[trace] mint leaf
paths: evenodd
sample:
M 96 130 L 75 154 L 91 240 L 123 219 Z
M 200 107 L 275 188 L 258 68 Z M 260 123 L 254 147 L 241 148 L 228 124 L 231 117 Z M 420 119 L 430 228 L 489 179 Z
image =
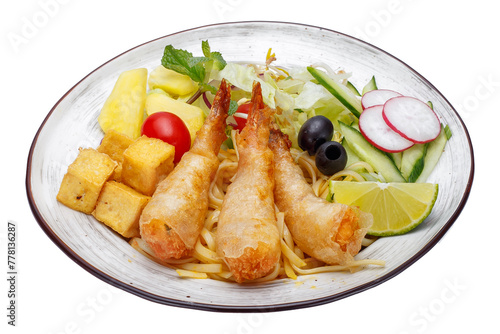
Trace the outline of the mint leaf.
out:
M 206 41 L 202 41 L 202 51 L 204 56 L 208 58 L 210 57 L 211 49 L 209 45 L 208 40 Z
M 216 69 L 217 70 L 221 70 L 225 67 L 227 63 L 226 62 L 223 58 L 220 52 L 212 52 L 210 47 L 208 41 L 202 41 L 202 51 L 204 55 L 209 61 L 213 61 L 212 67 Z
M 188 76 L 192 79 L 197 82 L 202 82 L 205 78 L 205 69 L 203 63 L 207 59 L 203 57 L 195 58 L 191 53 L 185 50 L 175 48 L 171 45 L 167 45 L 164 50 L 164 54 L 161 61 L 162 65 L 166 68 Z
M 238 103 L 235 101 L 232 100 L 231 99 L 230 104 L 228 112 L 228 116 L 231 116 L 232 115 L 237 111 L 238 107 Z
M 207 83 L 205 79 L 210 77 L 210 72 L 214 69 L 220 71 L 227 65 L 220 52 L 212 52 L 208 41 L 202 41 L 202 47 L 203 57 L 194 57 L 192 53 L 182 49 L 175 49 L 172 45 L 168 45 L 165 47 L 163 56 L 161 60 L 162 65 L 166 68 L 188 76 L 194 81 L 198 83 L 199 87 L 198 91 L 189 99 L 188 103 L 193 103 L 204 91 L 209 91 L 215 95 L 217 91 L 217 88 Z M 237 110 L 237 105 L 235 101 L 236 108 L 235 110 L 233 104 L 231 104 L 230 111 L 234 109 L 233 113 Z
M 226 62 L 223 58 L 220 52 L 211 52 L 210 57 L 210 58 L 213 62 L 213 68 L 220 71 L 221 70 L 225 67 L 227 63 Z
M 227 65 L 220 52 L 212 52 L 208 43 L 208 41 L 202 41 L 202 50 L 204 57 L 194 57 L 192 53 L 182 49 L 177 49 L 170 45 L 166 45 L 161 62 L 164 67 L 188 76 L 197 83 L 204 83 L 206 76 L 212 69 L 221 70 Z

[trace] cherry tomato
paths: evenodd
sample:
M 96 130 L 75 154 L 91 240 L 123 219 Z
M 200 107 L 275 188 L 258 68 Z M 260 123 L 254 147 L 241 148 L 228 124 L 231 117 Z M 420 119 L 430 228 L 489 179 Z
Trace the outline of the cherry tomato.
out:
M 247 120 L 248 119 L 235 116 L 233 116 L 237 124 L 237 126 L 233 127 L 236 131 L 237 130 L 241 131 L 244 127 L 246 124 Z M 237 110 L 236 113 L 248 114 L 250 110 L 251 103 L 249 102 L 247 102 L 240 105 Z
M 174 163 L 179 162 L 183 154 L 189 150 L 191 145 L 191 139 L 189 131 L 183 120 L 173 113 L 167 112 L 156 112 L 147 117 L 142 126 L 141 134 L 151 138 L 155 138 L 160 139 L 174 146 L 175 148 L 175 152 Z

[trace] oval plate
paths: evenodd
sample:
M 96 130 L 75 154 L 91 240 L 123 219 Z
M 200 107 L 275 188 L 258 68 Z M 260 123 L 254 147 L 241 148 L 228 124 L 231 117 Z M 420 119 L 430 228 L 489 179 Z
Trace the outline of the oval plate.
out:
M 27 194 L 31 209 L 40 226 L 54 243 L 81 267 L 107 283 L 149 300 L 163 304 L 203 310 L 237 312 L 274 311 L 314 306 L 335 301 L 376 286 L 399 274 L 428 252 L 443 236 L 459 216 L 467 200 L 472 183 L 474 171 L 473 151 L 467 129 L 455 110 L 433 85 L 406 64 L 382 50 L 352 37 L 330 30 L 313 26 L 278 22 L 239 22 L 205 26 L 173 34 L 142 44 L 119 55 L 96 69 L 71 88 L 53 107 L 38 130 L 29 152 L 26 181 Z M 121 237 L 92 217 L 69 209 L 56 201 L 56 195 L 68 165 L 75 159 L 79 147 L 97 147 L 103 135 L 97 122 L 97 117 L 119 74 L 123 71 L 140 67 L 150 70 L 159 65 L 166 44 L 191 51 L 195 55 L 201 55 L 201 40 L 208 40 L 213 51 L 220 51 L 228 62 L 263 62 L 270 46 L 277 55 L 277 64 L 284 67 L 301 66 L 322 62 L 335 69 L 339 67 L 352 74 L 351 82 L 357 87 L 362 87 L 374 74 L 380 88 L 392 89 L 425 101 L 430 100 L 442 122 L 449 126 L 453 134 L 440 161 L 428 182 L 439 182 L 439 195 L 433 211 L 426 221 L 410 233 L 395 237 L 381 238 L 360 253 L 357 259 L 373 258 L 387 261 L 385 267 L 369 267 L 355 273 L 329 273 L 300 277 L 296 280 L 283 279 L 263 284 L 250 284 L 240 285 L 212 280 L 181 279 L 174 270 L 162 266 L 138 253 Z

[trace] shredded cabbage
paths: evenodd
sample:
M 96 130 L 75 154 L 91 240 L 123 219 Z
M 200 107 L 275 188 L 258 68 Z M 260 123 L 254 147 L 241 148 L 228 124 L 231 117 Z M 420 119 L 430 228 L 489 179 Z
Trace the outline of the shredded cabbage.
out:
M 221 80 L 224 78 L 228 81 L 233 85 L 247 92 L 252 92 L 253 82 L 256 81 L 260 82 L 261 86 L 264 103 L 270 107 L 275 109 L 275 89 L 270 85 L 260 78 L 257 74 L 253 66 L 244 65 L 235 63 L 228 63 L 218 74 L 218 79 Z
M 282 131 L 289 136 L 293 147 L 298 148 L 297 138 L 300 128 L 307 119 L 316 115 L 322 115 L 330 119 L 336 128 L 339 120 L 347 124 L 352 124 L 355 120 L 351 113 L 331 94 L 322 86 L 317 84 L 306 67 L 296 67 L 284 70 L 274 66 L 264 65 L 252 65 L 237 63 L 228 63 L 222 70 L 214 74 L 214 80 L 226 79 L 238 89 L 233 92 L 233 98 L 250 97 L 254 80 L 260 82 L 265 103 L 272 108 L 277 109 L 276 120 Z M 336 72 L 328 69 L 332 78 L 343 83 L 350 75 L 340 70 Z

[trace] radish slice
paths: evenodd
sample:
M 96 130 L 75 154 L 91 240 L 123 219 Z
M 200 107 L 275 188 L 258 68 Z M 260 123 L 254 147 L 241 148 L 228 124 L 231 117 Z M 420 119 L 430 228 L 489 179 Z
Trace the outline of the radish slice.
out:
M 441 130 L 440 122 L 437 116 L 431 108 L 425 103 L 415 98 L 403 96 L 404 97 L 396 97 L 391 99 L 384 104 L 382 115 L 384 120 L 388 126 L 403 137 L 415 143 L 426 143 L 435 139 L 439 134 Z
M 402 94 L 391 90 L 383 89 L 373 90 L 368 92 L 364 94 L 361 100 L 362 107 L 365 109 L 377 105 L 382 105 L 390 99 L 395 97 L 402 96 Z
M 402 137 L 387 125 L 382 116 L 383 106 L 381 105 L 377 105 L 368 108 L 363 111 L 359 118 L 359 125 L 360 131 L 367 140 L 370 143 L 381 150 L 392 153 L 404 151 L 414 145 L 414 143 Z

